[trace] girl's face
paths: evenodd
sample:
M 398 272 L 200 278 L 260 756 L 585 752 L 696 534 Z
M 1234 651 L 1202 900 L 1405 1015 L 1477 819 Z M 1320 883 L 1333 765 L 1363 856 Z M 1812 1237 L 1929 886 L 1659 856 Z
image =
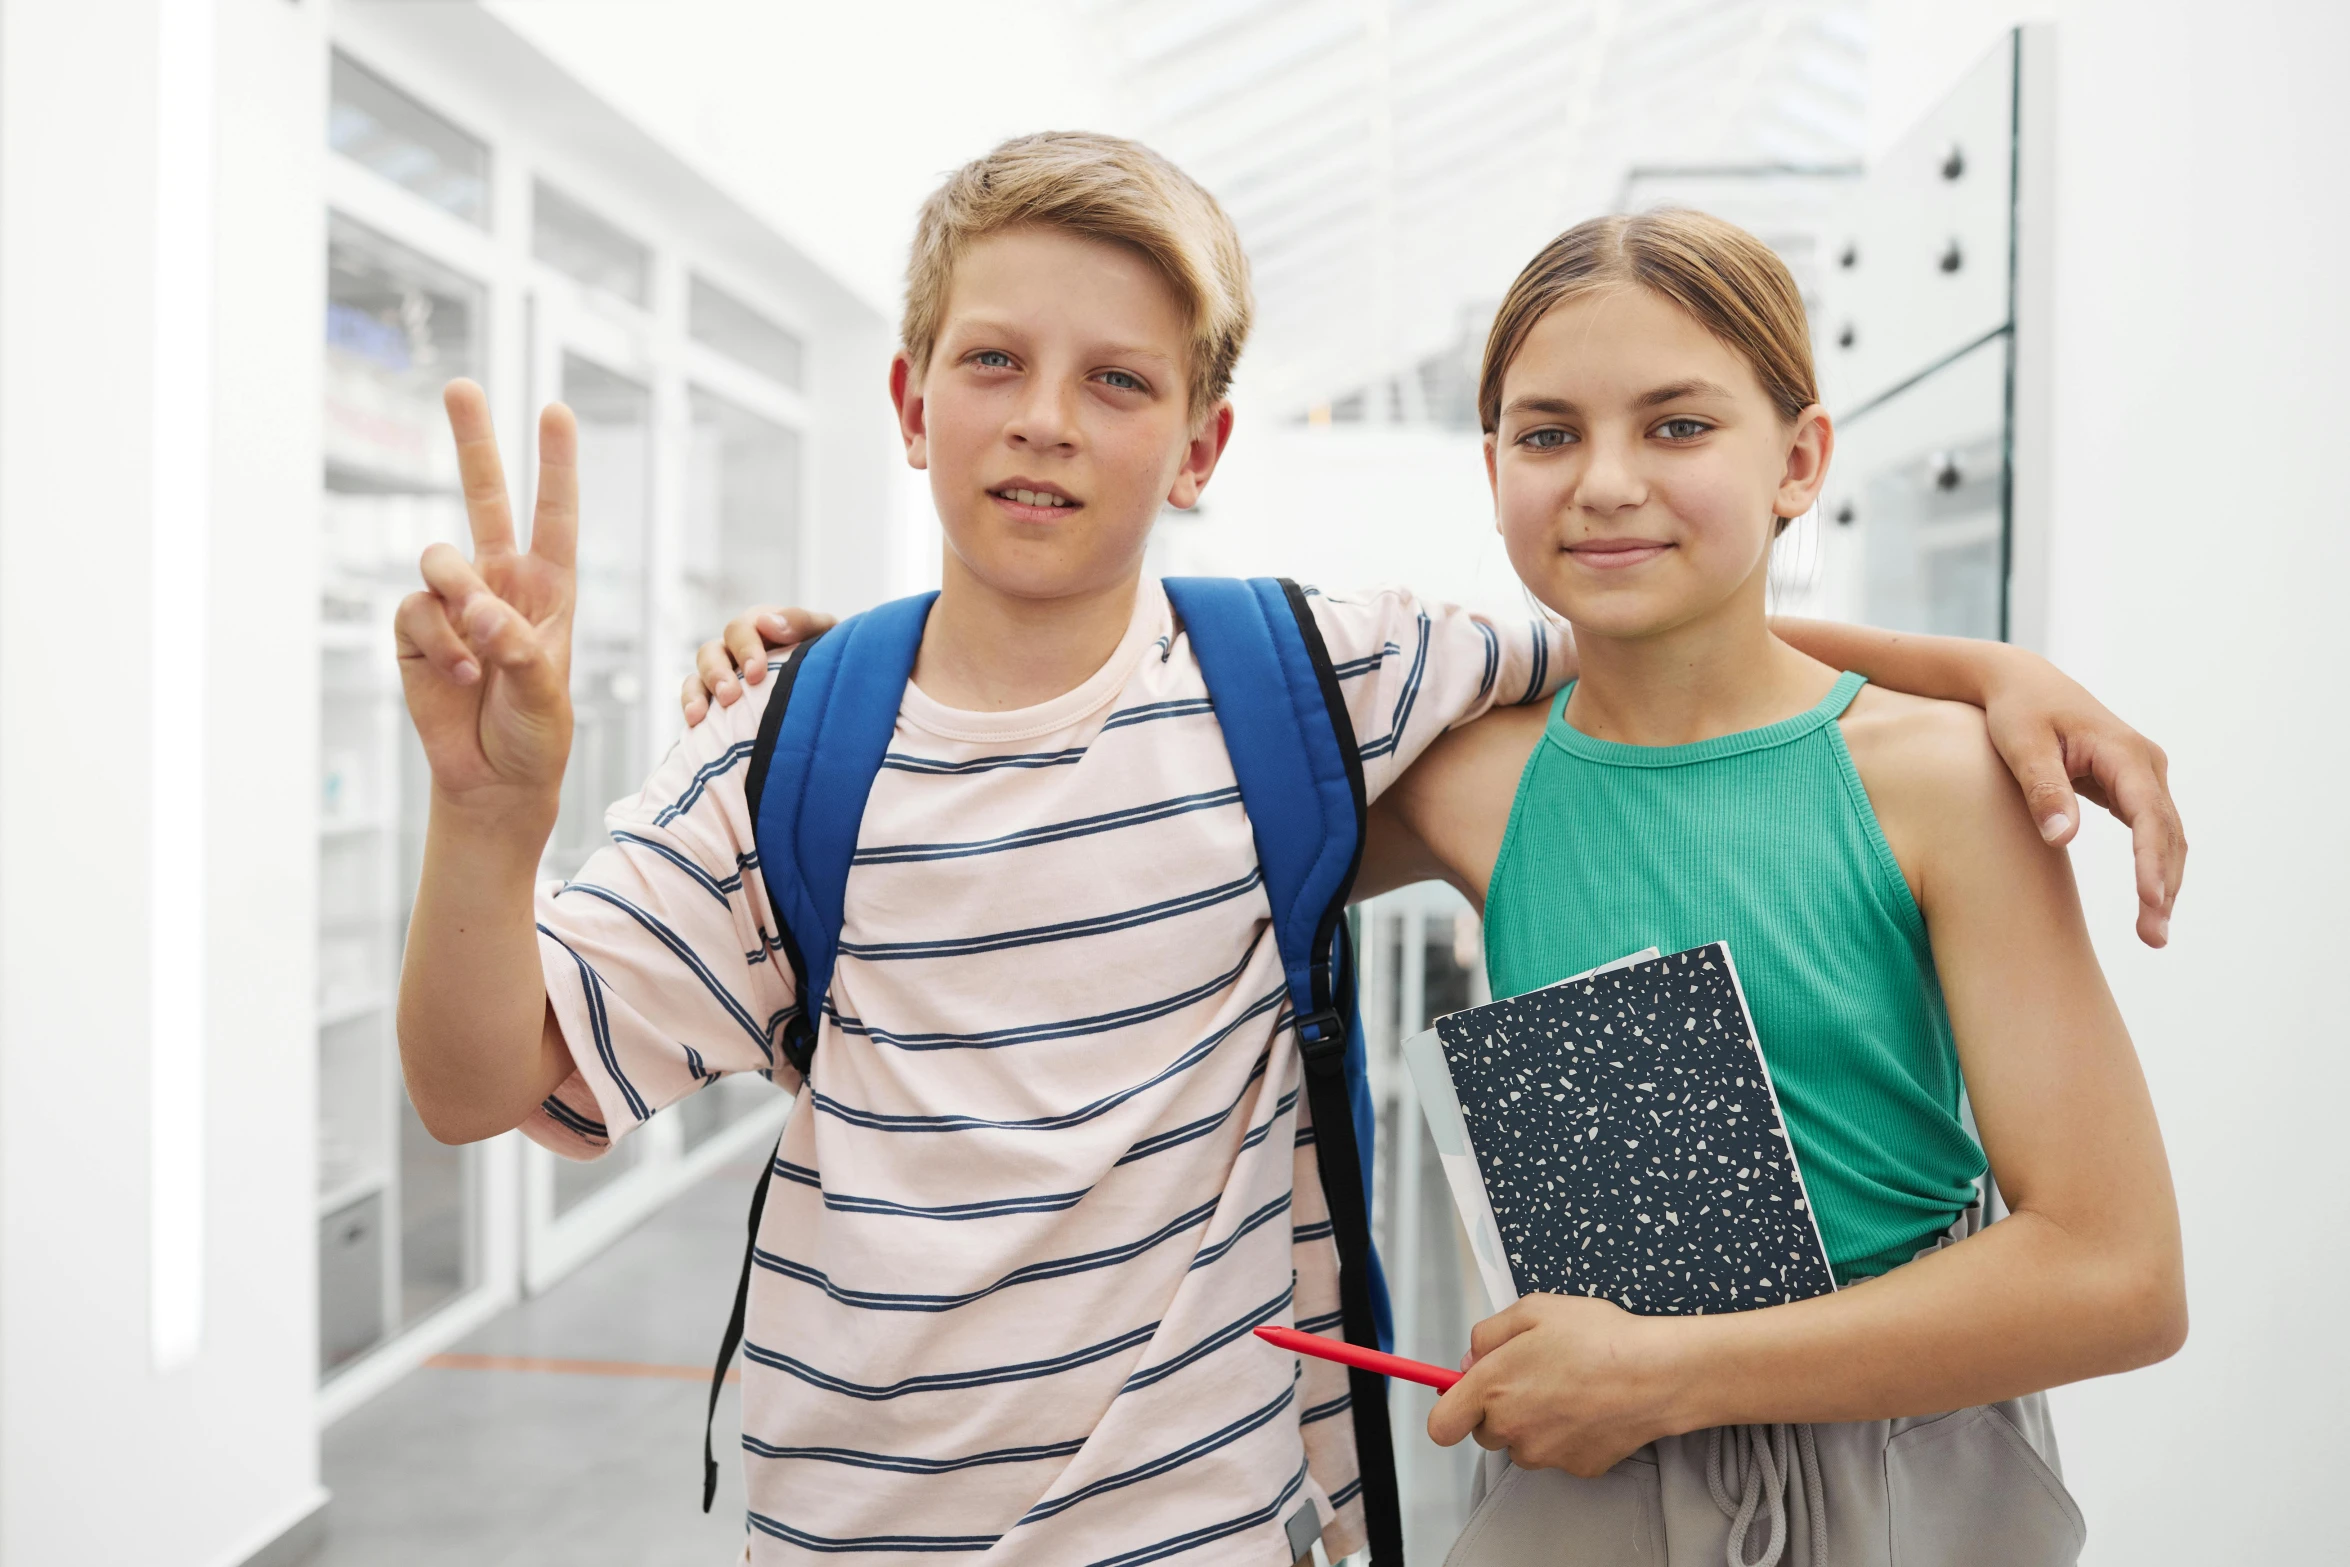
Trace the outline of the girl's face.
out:
M 1630 284 L 1564 303 L 1539 320 L 1504 377 L 1499 428 L 1484 444 L 1500 529 L 1515 571 L 1539 599 L 1588 635 L 1639 640 L 1671 632 L 1749 598 L 1759 616 L 1775 518 L 1798 516 L 1811 506 L 1824 479 L 1834 438 L 1825 412 L 1813 406 L 1791 423 L 1780 417 L 1748 361 L 1670 301 Z

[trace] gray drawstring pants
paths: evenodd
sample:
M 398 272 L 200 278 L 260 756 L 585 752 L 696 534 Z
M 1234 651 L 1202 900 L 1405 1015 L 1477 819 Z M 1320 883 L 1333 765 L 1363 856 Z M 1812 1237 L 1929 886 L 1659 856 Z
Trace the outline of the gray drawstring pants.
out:
M 1446 1561 L 1454 1567 L 2072 1567 L 2085 1541 L 2084 1519 L 2064 1486 L 2043 1394 L 1925 1417 L 1816 1425 L 1718 1428 L 1655 1441 L 1596 1479 L 1515 1467 L 1499 1452 L 1482 1455 L 1476 1507 Z M 1983 1224 L 1980 1205 L 1969 1209 L 1929 1251 L 1973 1234 Z

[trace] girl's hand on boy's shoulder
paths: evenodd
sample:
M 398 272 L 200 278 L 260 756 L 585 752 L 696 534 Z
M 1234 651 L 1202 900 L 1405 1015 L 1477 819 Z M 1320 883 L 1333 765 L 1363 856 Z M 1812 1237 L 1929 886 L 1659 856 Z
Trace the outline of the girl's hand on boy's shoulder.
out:
M 2079 830 L 2081 795 L 2108 810 L 2132 832 L 2139 905 L 2137 932 L 2147 945 L 2159 948 L 2167 943 L 2170 920 L 2183 878 L 2188 843 L 2167 779 L 2168 759 L 2162 748 L 2123 722 L 2090 693 L 2043 658 L 2020 649 L 2008 649 L 1985 684 L 1983 705 L 1990 739 L 2019 783 L 2044 840 L 2058 847 L 2069 843 Z
M 1676 1430 L 1671 1411 L 1676 1385 L 1670 1321 L 1634 1316 L 1609 1301 L 1539 1293 L 1526 1297 L 1475 1326 L 1463 1379 L 1439 1399 L 1428 1420 L 1428 1435 L 1446 1447 L 1470 1435 L 1487 1450 L 1505 1450 L 1519 1467 L 1560 1469 L 1584 1477 L 1596 1477 L 1645 1445 Z
M 697 651 L 695 671 L 684 680 L 679 699 L 688 726 L 697 724 L 709 714 L 712 697 L 721 706 L 730 706 L 741 697 L 745 686 L 763 683 L 768 671 L 768 650 L 804 643 L 833 626 L 837 618 L 822 612 L 793 607 L 764 605 L 748 608 L 729 622 L 719 637 L 703 643 Z

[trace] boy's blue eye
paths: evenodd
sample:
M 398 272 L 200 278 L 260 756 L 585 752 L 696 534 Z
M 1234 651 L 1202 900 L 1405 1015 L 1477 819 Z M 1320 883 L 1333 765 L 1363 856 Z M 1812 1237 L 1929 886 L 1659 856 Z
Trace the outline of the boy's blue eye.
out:
M 1674 418 L 1666 421 L 1658 427 L 1658 433 L 1669 440 L 1680 440 L 1693 439 L 1709 431 L 1711 426 L 1700 420 L 1692 418 Z
M 994 350 L 983 350 L 972 357 L 975 363 L 987 368 L 1010 368 L 1012 364 L 1010 356 L 1002 351 Z
M 1130 373 L 1119 370 L 1104 371 L 1102 379 L 1122 390 L 1141 391 L 1146 389 L 1140 379 Z

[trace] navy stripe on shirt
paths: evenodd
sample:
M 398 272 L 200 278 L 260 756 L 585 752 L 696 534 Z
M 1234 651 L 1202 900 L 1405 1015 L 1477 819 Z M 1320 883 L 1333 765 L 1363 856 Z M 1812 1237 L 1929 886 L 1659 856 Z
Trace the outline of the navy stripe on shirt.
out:
M 666 827 L 696 803 L 709 784 L 745 761 L 755 747 L 755 739 L 747 739 L 736 743 L 697 770 L 687 788 L 676 800 L 655 815 L 655 825 Z
M 991 934 L 933 940 L 878 943 L 840 942 L 837 952 L 866 961 L 894 961 L 971 955 L 1127 930 L 1206 909 L 1245 895 L 1262 884 L 1261 866 L 1239 879 L 1144 906 L 1060 923 Z
M 889 1455 L 836 1447 L 779 1447 L 746 1435 L 741 1439 L 744 1450 L 758 1457 L 781 1460 L 808 1460 L 910 1474 L 933 1475 L 986 1466 L 1034 1462 L 1072 1456 L 1083 1448 L 1088 1438 L 1082 1437 L 1051 1443 L 999 1449 L 950 1458 L 924 1458 L 907 1455 Z
M 1235 786 L 1147 803 L 1098 815 L 1030 828 L 979 841 L 882 845 L 856 850 L 852 865 L 907 863 L 977 856 L 1028 847 L 1149 823 L 1198 810 L 1211 809 L 1239 803 L 1239 789 Z
M 1019 1521 L 1022 1525 L 1053 1517 L 1093 1497 L 1120 1490 L 1173 1472 L 1237 1442 L 1265 1426 L 1294 1402 L 1294 1387 L 1284 1388 L 1274 1399 L 1221 1428 L 1143 1464 L 1104 1477 L 1066 1493 L 1035 1503 Z
M 1150 1544 L 1100 1559 L 1088 1567 L 1138 1567 L 1271 1523 L 1280 1516 L 1307 1481 L 1307 1464 L 1302 1460 L 1295 1472 L 1269 1503 L 1248 1513 L 1197 1528 Z
M 605 1007 L 602 978 L 584 958 L 544 924 L 537 924 L 538 932 L 556 942 L 573 960 L 580 974 L 593 1042 L 598 1058 L 622 1094 L 625 1106 L 637 1122 L 649 1119 L 651 1111 L 643 1097 L 633 1086 L 621 1069 L 611 1036 L 609 1017 Z
M 862 1018 L 832 1014 L 841 1032 L 909 1051 L 1000 1048 L 1103 1033 L 1162 1018 L 1225 992 L 1253 960 L 1255 949 L 1264 936 L 1261 931 L 1239 963 L 1228 971 L 1171 996 L 1125 1008 L 1081 1018 L 1016 1026 L 970 1034 L 939 1032 L 901 1033 L 866 1023 Z
M 941 1313 L 971 1304 L 1007 1288 L 1113 1267 L 1145 1254 L 1174 1237 L 1207 1224 L 1219 1205 L 1220 1196 L 1177 1216 L 1153 1232 L 1118 1246 L 1024 1265 L 975 1290 L 949 1295 L 938 1295 L 851 1289 L 835 1283 L 823 1270 L 757 1247 L 752 1254 L 758 1266 L 818 1289 L 840 1304 L 870 1310 Z
M 824 1192 L 824 1207 L 834 1211 L 940 1220 L 966 1220 L 1019 1214 L 1061 1212 L 1077 1205 L 1092 1188 L 1076 1191 L 927 1207 L 871 1198 Z M 817 1171 L 776 1157 L 771 1166 L 777 1177 L 822 1191 L 822 1184 Z
M 1022 1119 L 998 1120 L 958 1114 L 938 1115 L 891 1114 L 855 1107 L 812 1089 L 812 1108 L 851 1124 L 873 1130 L 912 1133 L 931 1133 L 979 1130 L 1054 1130 L 1084 1125 L 1208 1059 L 1222 1042 L 1249 1020 L 1284 1007 L 1286 986 L 1276 986 L 1231 1020 L 1186 1050 L 1180 1057 L 1142 1082 L 1066 1112 Z M 1260 1056 L 1251 1080 L 1265 1070 L 1265 1056 Z M 1212 1119 L 1218 1123 L 1230 1113 L 1230 1107 Z
M 1089 1365 L 1148 1344 L 1162 1324 L 1152 1321 L 1103 1341 L 1045 1359 L 907 1377 L 888 1384 L 864 1384 L 852 1382 L 747 1339 L 743 1347 L 746 1359 L 788 1374 L 812 1386 L 859 1400 L 881 1402 L 913 1394 L 947 1391 L 1044 1378 Z
M 1431 623 L 1424 610 L 1417 617 L 1417 639 L 1413 661 L 1397 698 L 1387 734 L 1363 745 L 1359 754 L 1364 761 L 1394 752 L 1402 741 L 1426 671 L 1431 633 Z
M 1218 1350 L 1251 1334 L 1256 1327 L 1273 1321 L 1294 1298 L 1294 1280 L 1290 1287 L 1231 1322 L 1215 1330 L 1197 1343 L 1169 1359 L 1135 1371 L 1126 1380 L 1121 1389 L 1121 1394 L 1138 1391 L 1151 1386 Z
M 764 1053 L 769 1049 L 768 1040 L 748 1010 L 719 980 L 698 954 L 660 919 L 618 894 L 593 883 L 573 881 L 558 889 L 556 897 L 578 891 L 622 909 L 684 964 Z

